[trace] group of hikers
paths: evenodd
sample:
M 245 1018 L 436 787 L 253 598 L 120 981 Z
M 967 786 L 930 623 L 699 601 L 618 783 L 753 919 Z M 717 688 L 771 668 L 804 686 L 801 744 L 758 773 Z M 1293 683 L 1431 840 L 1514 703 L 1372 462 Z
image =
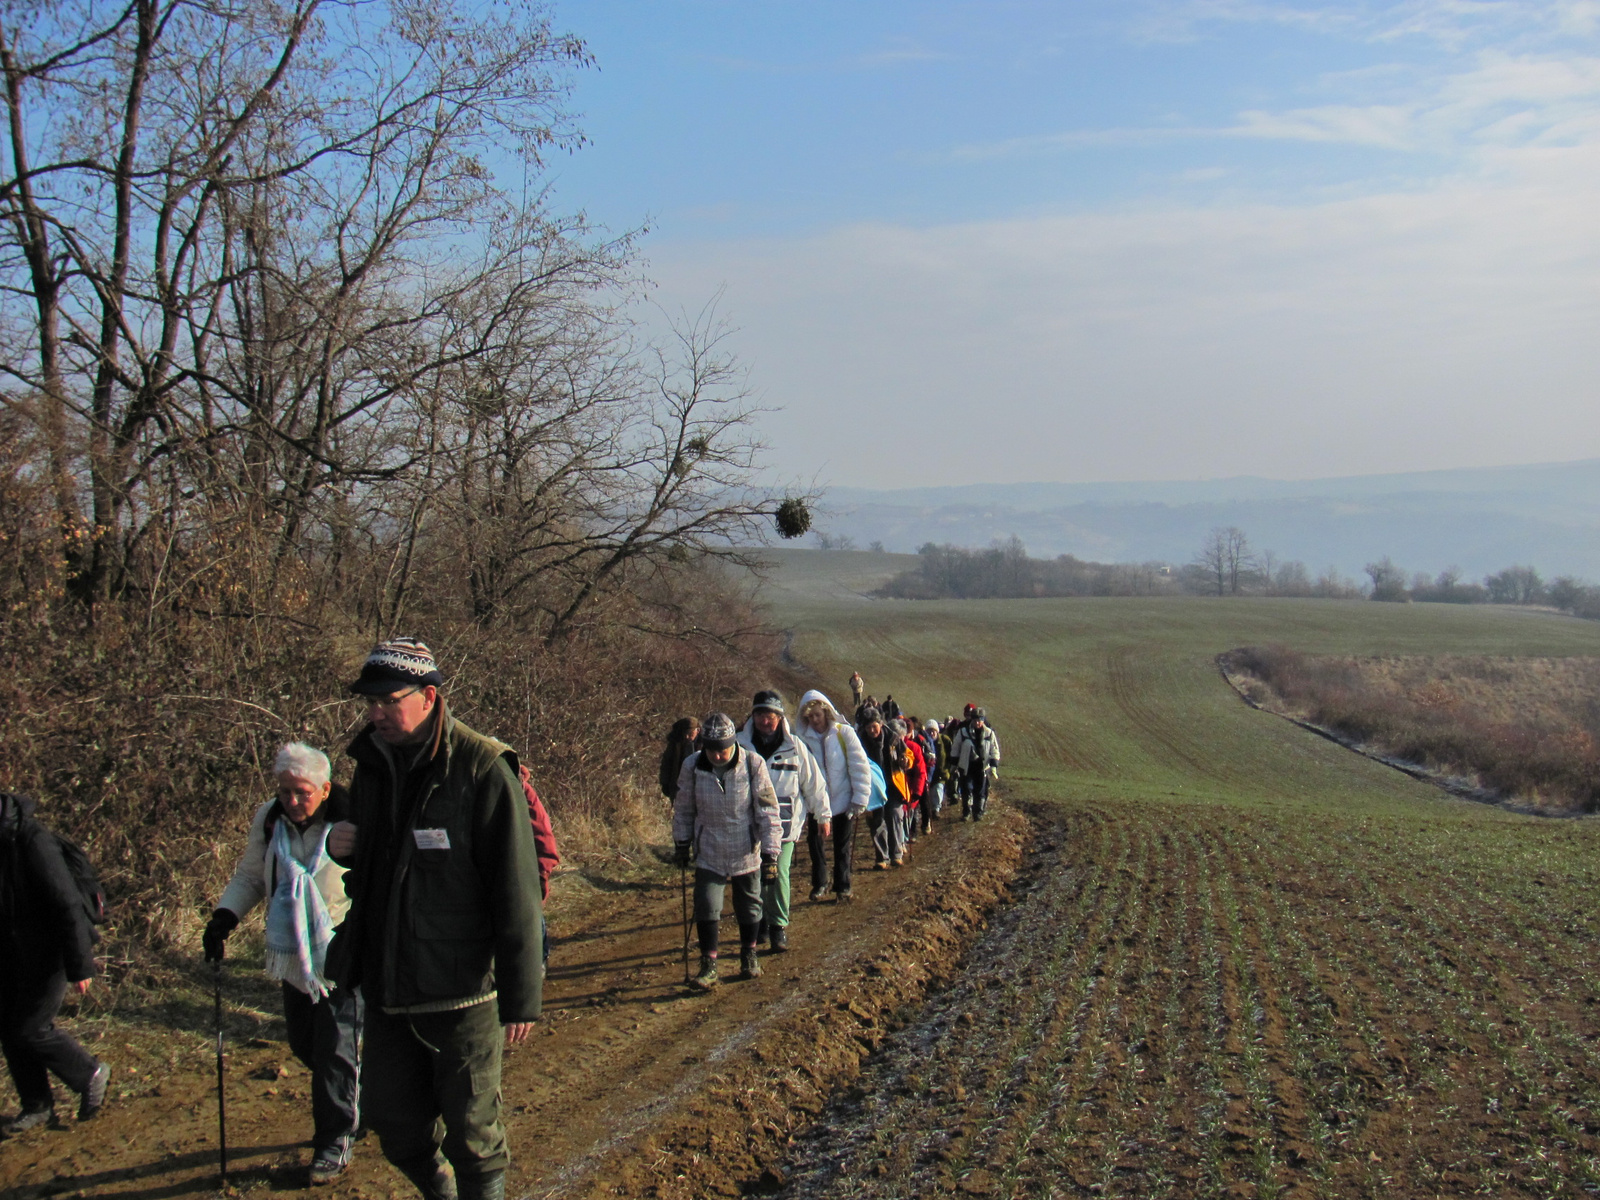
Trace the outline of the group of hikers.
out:
M 1000 743 L 983 709 L 968 703 L 961 717 L 922 720 L 903 712 L 890 694 L 880 703 L 866 692 L 859 671 L 851 675 L 853 721 L 845 721 L 825 694 L 814 689 L 803 694 L 793 726 L 782 695 L 771 688 L 757 693 L 742 727 L 724 712 L 679 719 L 669 735 L 660 766 L 661 791 L 672 804 L 676 862 L 682 870 L 694 866 L 694 918 L 701 960 L 693 985 L 707 991 L 718 984 L 718 940 L 725 892 L 729 892 L 740 934 L 740 978 L 760 977 L 759 951 L 764 941 L 774 954 L 788 950 L 793 855 L 803 837 L 810 857 L 810 901 L 850 902 L 856 838 L 863 818 L 870 831 L 876 870 L 902 868 L 917 838 L 932 833 L 947 801 L 961 800 L 961 820 L 981 821 L 1000 762 Z
M 300 741 L 280 746 L 272 766 L 277 795 L 255 808 L 243 852 L 203 931 L 203 958 L 220 972 L 228 938 L 250 912 L 265 903 L 265 972 L 280 982 L 289 1047 L 311 1072 L 312 1184 L 328 1184 L 347 1170 L 358 1135 L 371 1128 L 384 1154 L 428 1200 L 503 1200 L 509 1159 L 500 1088 L 503 1048 L 524 1042 L 540 1014 L 549 940 L 542 910 L 559 856 L 548 815 L 514 751 L 453 717 L 434 655 L 422 641 L 396 637 L 372 648 L 350 688 L 367 718 L 345 751 L 355 764 L 348 789 L 334 783 L 328 754 Z M 662 760 L 662 790 L 671 800 L 676 863 L 695 867 L 695 912 L 701 955 L 698 988 L 716 986 L 718 925 L 727 891 L 740 927 L 742 976 L 760 976 L 759 946 L 787 950 L 792 856 L 804 836 L 811 858 L 811 900 L 849 902 L 856 832 L 865 816 L 880 871 L 901 866 L 917 837 L 931 833 L 946 802 L 962 801 L 962 819 L 981 820 L 1001 757 L 984 710 L 969 705 L 961 718 L 921 722 L 865 694 L 857 673 L 851 679 L 854 721 L 847 723 L 820 690 L 802 696 L 796 728 L 778 691 L 758 691 L 742 728 L 722 711 L 675 724 Z M 95 972 L 95 932 L 81 852 L 36 820 L 32 798 L 0 792 L 0 1041 L 22 1107 L 0 1130 L 11 1136 L 56 1120 L 50 1074 L 79 1096 L 78 1120 L 92 1119 L 105 1105 L 110 1068 L 54 1023 L 68 989 L 84 995 Z

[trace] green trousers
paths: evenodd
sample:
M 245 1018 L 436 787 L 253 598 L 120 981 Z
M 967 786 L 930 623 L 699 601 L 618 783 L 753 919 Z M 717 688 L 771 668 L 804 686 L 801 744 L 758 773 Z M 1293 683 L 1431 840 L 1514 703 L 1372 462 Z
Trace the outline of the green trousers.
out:
M 379 1139 L 385 1158 L 399 1167 L 417 1169 L 434 1159 L 440 1149 L 461 1178 L 470 1178 L 506 1169 L 510 1159 L 501 1114 L 501 1071 L 504 1036 L 496 1004 L 493 1000 L 455 1011 L 425 1014 L 391 1014 L 369 1005 L 364 1033 L 362 1115 Z
M 790 920 L 790 904 L 791 896 L 790 873 L 796 842 L 783 842 L 778 861 L 777 878 L 775 882 L 764 886 L 762 895 L 764 920 L 771 926 L 786 928 Z

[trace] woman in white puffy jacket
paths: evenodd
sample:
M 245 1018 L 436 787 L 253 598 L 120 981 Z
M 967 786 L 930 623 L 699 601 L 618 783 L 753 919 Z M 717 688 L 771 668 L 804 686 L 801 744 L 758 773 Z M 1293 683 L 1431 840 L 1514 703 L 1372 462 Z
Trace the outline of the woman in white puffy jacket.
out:
M 850 901 L 854 835 L 857 822 L 867 809 L 872 790 L 870 762 L 853 727 L 843 721 L 827 697 L 816 689 L 803 695 L 800 707 L 800 735 L 823 771 L 830 801 L 833 854 L 832 889 L 838 901 Z M 812 901 L 819 901 L 827 893 L 827 875 L 823 833 L 817 820 L 808 821 L 807 836 L 812 865 Z

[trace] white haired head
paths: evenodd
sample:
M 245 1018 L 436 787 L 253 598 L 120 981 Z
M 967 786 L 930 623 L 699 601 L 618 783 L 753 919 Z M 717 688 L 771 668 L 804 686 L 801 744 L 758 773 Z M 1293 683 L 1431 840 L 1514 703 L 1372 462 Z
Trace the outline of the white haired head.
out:
M 329 782 L 331 775 L 331 762 L 323 751 L 302 742 L 290 742 L 281 746 L 277 753 L 273 767 L 273 775 L 289 774 L 309 781 L 318 786 Z

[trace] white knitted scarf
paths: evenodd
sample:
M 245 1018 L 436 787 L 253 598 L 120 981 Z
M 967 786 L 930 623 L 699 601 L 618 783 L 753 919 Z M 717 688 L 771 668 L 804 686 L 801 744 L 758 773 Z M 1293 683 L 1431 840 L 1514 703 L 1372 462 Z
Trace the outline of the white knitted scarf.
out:
M 326 840 L 329 826 L 323 823 L 311 864 L 302 864 L 291 852 L 288 830 L 289 822 L 280 816 L 274 831 L 273 849 L 278 861 L 278 883 L 267 907 L 265 971 L 268 977 L 285 981 L 318 1001 L 333 989 L 323 974 L 326 952 L 333 931 L 328 911 L 314 876 L 327 863 Z

